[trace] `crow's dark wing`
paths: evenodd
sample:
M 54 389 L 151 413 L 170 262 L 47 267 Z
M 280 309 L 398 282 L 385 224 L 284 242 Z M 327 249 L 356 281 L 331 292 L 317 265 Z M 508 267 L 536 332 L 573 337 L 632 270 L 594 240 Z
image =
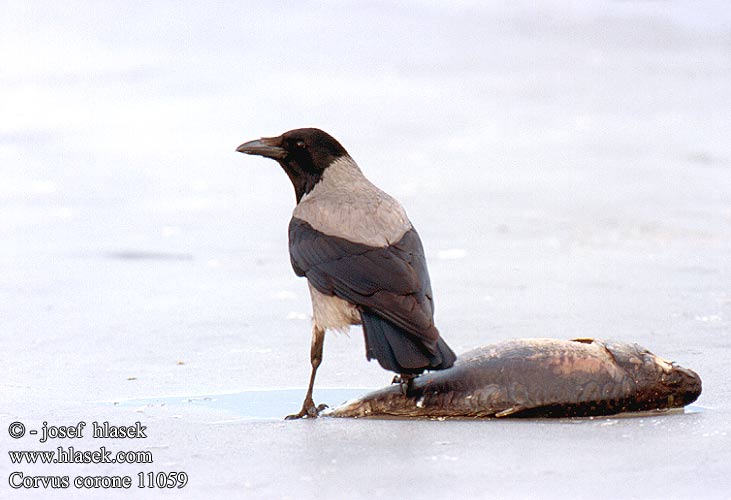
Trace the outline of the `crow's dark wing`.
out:
M 292 218 L 289 228 L 289 247 L 292 266 L 297 275 L 306 277 L 317 290 L 326 295 L 335 295 L 359 306 L 365 311 L 387 320 L 424 343 L 430 351 L 435 349 L 439 334 L 433 323 L 433 303 L 429 277 L 422 245 L 419 236 L 413 228 L 406 232 L 401 240 L 387 247 L 374 247 L 349 241 L 343 238 L 331 236 L 318 231 L 301 219 Z

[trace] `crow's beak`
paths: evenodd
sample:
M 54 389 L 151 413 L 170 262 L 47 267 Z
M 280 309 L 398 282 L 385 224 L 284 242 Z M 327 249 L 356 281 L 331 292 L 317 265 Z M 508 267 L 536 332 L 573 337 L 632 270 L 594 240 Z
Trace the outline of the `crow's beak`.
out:
M 240 145 L 235 151 L 252 155 L 257 155 L 275 159 L 283 159 L 286 155 L 286 150 L 280 146 L 281 144 L 281 139 L 277 137 L 278 138 L 264 138 L 257 140 L 250 141 Z

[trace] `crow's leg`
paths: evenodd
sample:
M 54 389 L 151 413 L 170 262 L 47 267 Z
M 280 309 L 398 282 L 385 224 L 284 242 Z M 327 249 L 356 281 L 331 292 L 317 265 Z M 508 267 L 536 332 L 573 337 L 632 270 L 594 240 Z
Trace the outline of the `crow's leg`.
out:
M 314 402 L 312 398 L 313 388 L 317 370 L 322 360 L 324 340 L 325 330 L 315 325 L 313 327 L 311 349 L 310 353 L 312 370 L 308 388 L 302 408 L 299 413 L 286 416 L 287 420 L 303 418 L 303 417 L 312 418 L 316 418 L 319 412 L 326 408 L 326 405 L 315 406 Z

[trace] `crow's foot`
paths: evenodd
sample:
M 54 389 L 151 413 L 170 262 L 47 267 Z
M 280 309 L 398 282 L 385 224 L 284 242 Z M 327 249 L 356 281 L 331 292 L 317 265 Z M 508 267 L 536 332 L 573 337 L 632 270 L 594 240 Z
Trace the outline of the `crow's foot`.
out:
M 410 374 L 401 374 L 395 376 L 392 381 L 392 384 L 399 384 L 402 394 L 406 395 L 412 386 L 412 382 L 416 375 Z
M 302 409 L 298 413 L 289 415 L 285 417 L 285 420 L 291 420 L 303 418 L 317 418 L 320 412 L 329 407 L 327 404 L 322 404 L 315 406 L 314 402 L 310 399 L 304 401 Z

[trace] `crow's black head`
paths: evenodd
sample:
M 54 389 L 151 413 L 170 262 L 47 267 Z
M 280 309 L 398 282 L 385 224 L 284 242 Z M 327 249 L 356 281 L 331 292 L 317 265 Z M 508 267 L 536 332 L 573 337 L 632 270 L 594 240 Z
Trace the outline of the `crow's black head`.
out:
M 338 159 L 349 154 L 333 137 L 323 131 L 315 128 L 303 128 L 289 131 L 278 137 L 264 138 L 244 143 L 237 148 L 238 152 L 266 157 L 274 159 L 280 164 L 289 177 L 295 189 L 296 196 L 298 203 L 304 194 L 308 193 L 321 178 L 325 169 Z

